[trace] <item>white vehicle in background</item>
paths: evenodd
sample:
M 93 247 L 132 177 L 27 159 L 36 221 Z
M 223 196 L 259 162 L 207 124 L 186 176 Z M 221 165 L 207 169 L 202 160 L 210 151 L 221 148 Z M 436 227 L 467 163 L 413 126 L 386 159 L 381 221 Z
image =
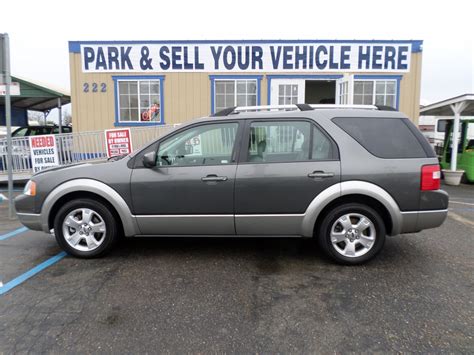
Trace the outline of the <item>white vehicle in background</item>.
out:
M 441 151 L 444 143 L 446 129 L 448 121 L 453 120 L 453 117 L 441 116 L 420 116 L 419 121 L 419 128 L 420 130 L 434 148 L 438 155 L 441 155 Z M 474 125 L 469 125 L 467 135 L 468 139 L 474 139 Z M 470 120 L 474 119 L 474 117 L 462 117 L 461 120 Z M 461 125 L 459 129 L 461 130 Z

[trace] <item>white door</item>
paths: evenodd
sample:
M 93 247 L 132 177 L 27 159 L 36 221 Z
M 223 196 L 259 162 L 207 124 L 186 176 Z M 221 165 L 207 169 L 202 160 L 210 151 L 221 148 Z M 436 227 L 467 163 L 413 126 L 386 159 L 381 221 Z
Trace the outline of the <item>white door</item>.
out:
M 336 98 L 335 103 L 342 105 L 346 104 L 350 105 L 353 104 L 353 82 L 354 82 L 352 74 L 346 74 L 343 78 L 336 80 Z
M 273 79 L 271 82 L 270 105 L 285 105 L 290 104 L 305 103 L 305 79 Z

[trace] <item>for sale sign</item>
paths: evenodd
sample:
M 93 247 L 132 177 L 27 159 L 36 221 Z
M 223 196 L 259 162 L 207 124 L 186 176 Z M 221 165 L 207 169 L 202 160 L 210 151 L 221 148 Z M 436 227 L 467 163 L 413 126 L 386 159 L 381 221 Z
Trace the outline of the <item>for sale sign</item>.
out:
M 130 154 L 132 151 L 132 143 L 130 130 L 128 127 L 123 129 L 113 129 L 105 131 L 105 140 L 107 155 L 109 158 L 112 157 L 125 154 Z
M 30 148 L 32 165 L 34 173 L 59 165 L 58 152 L 55 137 L 54 135 L 44 135 L 40 136 L 29 136 L 29 144 Z

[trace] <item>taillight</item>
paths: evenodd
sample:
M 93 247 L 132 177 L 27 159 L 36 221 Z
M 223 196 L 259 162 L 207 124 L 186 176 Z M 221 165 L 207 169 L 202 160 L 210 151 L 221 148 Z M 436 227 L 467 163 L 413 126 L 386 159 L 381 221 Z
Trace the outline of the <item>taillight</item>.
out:
M 440 166 L 438 165 L 426 165 L 422 166 L 421 173 L 421 191 L 438 190 L 440 187 L 441 175 Z

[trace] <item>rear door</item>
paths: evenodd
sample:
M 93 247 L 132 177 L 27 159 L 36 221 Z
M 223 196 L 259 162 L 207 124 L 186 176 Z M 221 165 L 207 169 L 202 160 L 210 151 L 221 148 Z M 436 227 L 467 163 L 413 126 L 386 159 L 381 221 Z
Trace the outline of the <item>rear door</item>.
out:
M 241 234 L 295 235 L 300 232 L 301 221 L 308 206 L 317 195 L 328 187 L 340 181 L 340 166 L 337 147 L 331 138 L 310 119 L 247 120 L 238 167 L 237 169 L 235 193 L 236 233 Z

